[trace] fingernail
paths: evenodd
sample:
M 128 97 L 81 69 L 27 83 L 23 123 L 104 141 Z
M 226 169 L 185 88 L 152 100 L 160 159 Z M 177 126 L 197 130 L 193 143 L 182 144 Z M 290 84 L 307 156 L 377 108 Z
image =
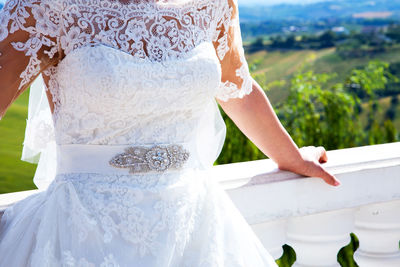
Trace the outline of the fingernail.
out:
M 337 179 L 334 183 L 334 186 L 340 186 L 341 184 Z

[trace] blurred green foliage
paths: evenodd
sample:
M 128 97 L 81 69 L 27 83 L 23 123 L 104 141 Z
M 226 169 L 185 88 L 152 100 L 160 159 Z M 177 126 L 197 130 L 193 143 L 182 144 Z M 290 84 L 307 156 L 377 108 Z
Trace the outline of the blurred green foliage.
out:
M 398 141 L 399 137 L 391 119 L 381 120 L 375 115 L 380 106 L 378 99 L 378 93 L 386 88 L 389 83 L 398 82 L 398 78 L 389 72 L 389 63 L 374 60 L 362 69 L 354 69 L 342 83 L 337 83 L 329 87 L 328 82 L 338 74 L 334 73 L 314 73 L 314 71 L 305 71 L 301 67 L 290 81 L 289 95 L 286 101 L 276 106 L 276 112 L 285 128 L 299 147 L 312 145 L 323 146 L 328 150 Z M 227 128 L 227 135 L 224 147 L 216 163 L 221 164 L 267 158 L 235 125 L 221 109 Z M 361 118 L 361 103 L 368 103 L 370 108 L 366 109 L 368 121 L 363 124 Z M 266 85 L 259 81 L 257 81 L 264 89 Z M 396 105 L 398 100 L 394 100 L 392 105 Z

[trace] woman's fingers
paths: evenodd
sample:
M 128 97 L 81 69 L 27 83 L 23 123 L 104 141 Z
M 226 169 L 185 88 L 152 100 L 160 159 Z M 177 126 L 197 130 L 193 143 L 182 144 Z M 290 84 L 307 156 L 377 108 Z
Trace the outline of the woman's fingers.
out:
M 339 180 L 334 176 L 327 171 L 323 167 L 318 164 L 316 164 L 316 169 L 318 169 L 318 173 L 314 176 L 320 177 L 327 183 L 334 186 L 338 186 L 341 184 Z
M 328 159 L 326 151 L 324 147 L 320 146 L 316 148 L 318 155 L 318 160 L 320 163 L 324 163 L 327 162 Z
M 309 161 L 308 164 L 309 164 L 307 173 L 304 174 L 304 175 L 317 178 L 321 178 L 328 184 L 333 186 L 337 186 L 340 185 L 340 181 L 334 176 L 331 174 L 317 162 L 313 161 Z
M 325 168 L 318 164 L 318 165 L 320 168 L 320 172 L 321 172 L 320 176 L 325 180 L 325 182 L 334 186 L 338 186 L 341 184 L 339 180 L 334 176 L 327 171 L 326 172 Z M 318 158 L 318 162 L 320 163 L 324 163 L 328 161 L 327 153 L 324 147 L 320 146 L 315 149 L 319 152 Z
M 301 147 L 300 150 L 302 153 L 304 159 L 307 160 L 313 160 L 317 161 L 321 163 L 327 162 L 328 158 L 327 159 L 327 154 L 325 148 L 321 146 L 316 147 L 314 146 L 304 146 L 306 147 Z
M 334 186 L 338 186 L 342 183 L 334 176 L 327 171 L 320 163 L 324 163 L 328 161 L 327 153 L 324 147 L 320 146 L 318 147 L 310 146 L 300 148 L 304 159 L 306 163 L 307 161 L 306 173 L 303 173 L 303 175 L 314 177 L 322 178 L 327 184 Z

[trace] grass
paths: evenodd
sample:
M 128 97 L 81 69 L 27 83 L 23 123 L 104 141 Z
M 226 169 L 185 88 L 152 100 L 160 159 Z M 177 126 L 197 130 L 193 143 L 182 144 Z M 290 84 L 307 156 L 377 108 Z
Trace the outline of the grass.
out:
M 390 107 L 391 106 L 391 102 L 392 96 L 387 96 L 389 97 L 383 97 L 378 100 L 378 103 L 379 107 L 375 113 L 374 112 L 374 116 L 378 122 L 383 122 L 387 120 L 386 113 Z M 363 112 L 360 114 L 361 124 L 366 125 L 368 121 L 369 107 L 370 109 L 369 103 L 362 103 Z M 392 121 L 395 128 L 396 128 L 397 132 L 400 132 L 400 105 L 397 105 L 395 109 L 395 113 L 396 115 L 393 121 Z M 400 101 L 400 95 L 396 95 L 398 96 L 393 96 L 396 97 Z
M 252 74 L 260 74 L 265 75 L 267 84 L 268 83 L 279 80 L 284 80 L 288 82 L 293 74 L 304 64 L 311 64 L 321 58 L 334 53 L 335 49 L 330 48 L 317 51 L 313 50 L 287 51 L 275 51 L 271 52 L 261 51 L 247 55 L 248 64 L 256 66 L 256 70 L 252 71 Z M 287 96 L 287 90 L 282 90 L 282 88 L 270 88 L 268 95 L 272 103 L 282 102 Z
M 36 166 L 36 165 L 24 162 L 20 160 L 25 129 L 28 108 L 27 107 L 29 92 L 24 92 L 10 108 L 0 123 L 0 193 L 4 193 L 27 190 L 36 188 L 32 181 Z
M 337 78 L 331 82 L 342 82 L 346 76 L 350 73 L 351 70 L 356 68 L 366 66 L 370 60 L 380 60 L 385 61 L 389 63 L 393 63 L 400 62 L 400 46 L 391 50 L 384 52 L 375 54 L 370 56 L 359 58 L 342 59 L 337 53 L 329 53 L 320 58 L 314 62 L 314 64 L 308 66 L 308 69 L 312 69 L 317 70 L 318 73 L 330 73 L 334 72 L 338 74 Z

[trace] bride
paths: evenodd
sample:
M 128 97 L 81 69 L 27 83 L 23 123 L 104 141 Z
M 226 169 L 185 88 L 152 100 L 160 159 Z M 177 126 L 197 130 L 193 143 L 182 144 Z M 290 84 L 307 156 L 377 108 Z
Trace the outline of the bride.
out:
M 0 117 L 21 93 L 35 81 L 42 79 L 54 130 L 56 166 L 41 157 L 41 163 L 55 168 L 55 175 L 47 175 L 48 187 L 7 209 L 0 223 L 0 266 L 143 266 L 213 266 L 277 266 L 224 191 L 207 173 L 220 153 L 225 136 L 225 126 L 218 109 L 217 102 L 243 132 L 251 140 L 282 169 L 313 177 L 320 177 L 329 185 L 337 186 L 340 182 L 320 165 L 328 159 L 323 147 L 298 148 L 280 123 L 262 89 L 250 76 L 242 45 L 236 0 L 8 0 L 0 13 Z

